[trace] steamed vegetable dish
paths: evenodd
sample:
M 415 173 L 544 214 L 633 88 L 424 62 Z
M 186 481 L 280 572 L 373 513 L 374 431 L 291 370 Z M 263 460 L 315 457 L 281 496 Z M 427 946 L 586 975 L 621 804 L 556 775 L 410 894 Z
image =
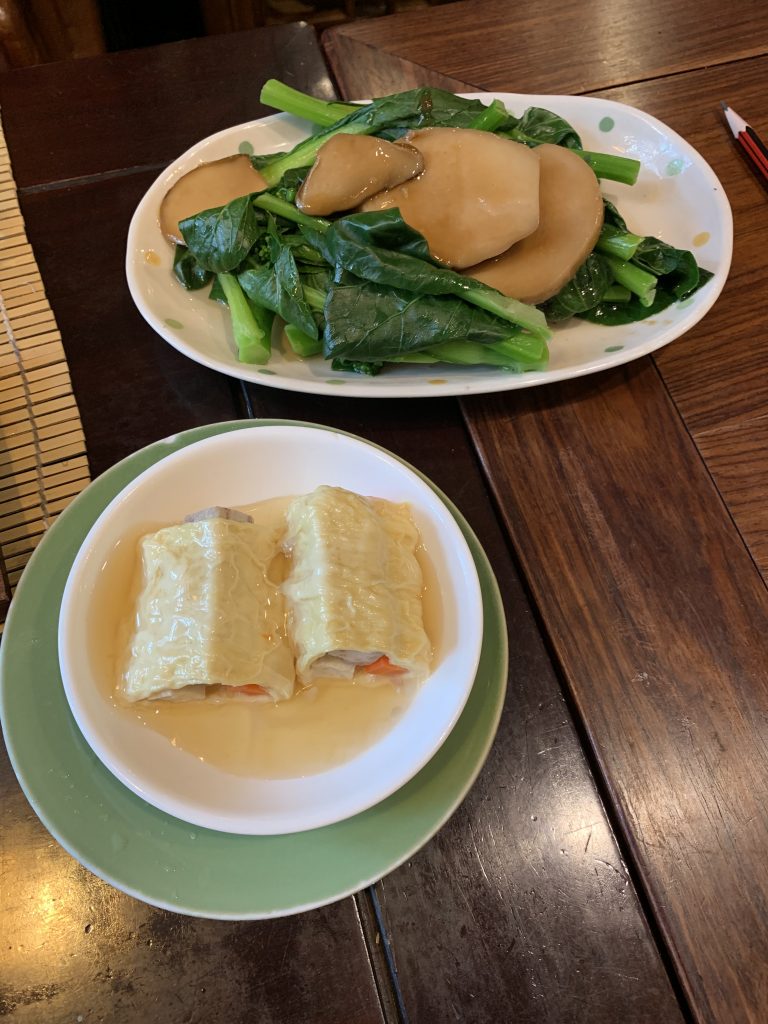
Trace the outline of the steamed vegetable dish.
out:
M 143 700 L 286 701 L 294 695 L 296 682 L 305 687 L 324 679 L 418 683 L 430 673 L 431 645 L 424 629 L 422 609 L 423 579 L 416 552 L 420 539 L 407 506 L 359 495 L 338 487 L 323 486 L 291 501 L 284 515 L 266 525 L 236 510 L 215 507 L 141 538 L 141 579 L 121 694 L 129 703 Z
M 574 316 L 608 326 L 643 320 L 692 294 L 712 277 L 689 252 L 631 232 L 617 210 L 601 193 L 600 179 L 635 184 L 639 163 L 619 155 L 585 152 L 573 127 L 552 112 L 532 107 L 516 118 L 497 99 L 489 105 L 427 87 L 356 105 L 319 101 L 272 80 L 265 85 L 261 101 L 313 122 L 318 130 L 288 153 L 239 155 L 200 166 L 178 180 L 165 196 L 160 213 L 162 230 L 176 246 L 173 270 L 187 289 L 209 288 L 210 298 L 228 304 L 239 360 L 263 365 L 270 359 L 274 317 L 283 322 L 285 342 L 298 357 L 328 359 L 334 369 L 376 374 L 390 363 L 484 364 L 519 372 L 546 367 L 552 325 Z

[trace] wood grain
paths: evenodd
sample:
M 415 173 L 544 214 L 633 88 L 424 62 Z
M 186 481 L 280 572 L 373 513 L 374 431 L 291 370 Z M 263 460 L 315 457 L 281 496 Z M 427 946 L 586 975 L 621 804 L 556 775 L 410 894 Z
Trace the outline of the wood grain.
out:
M 393 17 L 366 20 L 328 29 L 325 38 L 353 40 L 391 55 L 437 71 L 481 89 L 523 92 L 578 93 L 729 62 L 768 52 L 768 8 L 759 0 L 736 0 L 728 6 L 727 18 L 717 0 L 702 0 L 693 10 L 687 0 L 655 0 L 640 4 L 627 0 L 584 4 L 578 0 L 545 0 L 534 5 L 512 7 L 504 0 L 464 0 L 458 3 L 400 14 Z M 356 59 L 347 48 L 346 59 Z
M 765 425 L 768 410 L 768 353 L 760 335 L 764 314 L 764 297 L 768 290 L 768 267 L 764 258 L 764 242 L 768 229 L 768 195 L 733 143 L 718 112 L 719 99 L 725 95 L 737 110 L 746 111 L 764 137 L 768 132 L 763 100 L 768 58 L 758 58 L 720 69 L 696 72 L 685 76 L 608 91 L 605 95 L 662 117 L 690 141 L 725 183 L 734 218 L 734 256 L 730 275 L 722 296 L 701 324 L 653 356 L 665 383 L 763 577 L 768 581 L 768 503 L 764 500 L 768 466 Z
M 768 890 L 762 866 L 768 854 L 768 776 L 762 726 L 768 711 L 768 684 L 764 668 L 768 654 L 768 594 L 652 363 L 646 359 L 622 371 L 507 397 L 464 402 L 466 414 L 581 718 L 584 722 L 632 852 L 699 1021 L 763 1021 L 768 981 L 768 923 L 762 909 Z
M 0 803 L 3 813 L 0 855 L 2 978 L 0 982 L 0 1016 L 33 1024 L 47 1024 L 84 1019 L 124 1021 L 158 1020 L 242 1024 L 252 1021 L 382 1024 L 382 1007 L 355 901 L 350 898 L 326 909 L 287 919 L 251 923 L 199 921 L 150 908 L 101 882 L 70 858 L 52 839 L 27 805 L 4 753 L 0 755 Z M 94 476 L 141 446 L 190 426 L 235 418 L 244 414 L 238 385 L 183 358 L 151 331 L 133 307 L 124 279 L 124 241 L 130 216 L 154 174 L 100 175 L 97 161 L 92 181 L 29 192 L 21 199 L 28 232 L 61 332 L 85 430 L 88 454 Z M 2 102 L 12 159 L 22 150 L 39 107 L 35 88 L 23 89 L 24 72 L 18 74 L 19 91 Z M 317 46 L 303 34 L 287 65 L 308 70 L 296 84 L 310 89 Z M 62 463 L 46 483 L 52 501 L 62 500 L 84 467 Z M 35 401 L 62 395 L 61 377 L 44 366 L 30 376 Z M 117 119 L 131 91 L 114 80 L 115 90 L 102 96 L 101 125 Z M 95 63 L 83 62 L 68 69 L 73 96 L 86 93 L 88 80 L 100 80 Z M 227 65 L 233 91 L 241 90 L 249 69 L 253 44 L 240 51 L 241 66 Z M 79 136 L 72 121 L 66 148 L 77 156 L 79 138 L 90 136 L 91 124 L 81 123 Z M 10 396 L 19 385 L 11 375 L 0 378 L 0 394 Z M 10 421 L 6 426 L 15 451 L 22 451 L 24 439 Z M 156 150 L 146 150 L 152 164 L 162 157 L 161 139 Z M 108 132 L 103 136 L 101 156 L 109 163 Z M 17 502 L 27 501 L 22 479 Z M 110 74 L 116 74 L 110 58 L 104 58 Z M 125 142 L 114 133 L 118 153 Z M 170 90 L 181 114 L 181 98 Z M 39 68 L 28 72 L 37 83 Z M 27 103 L 26 114 L 13 105 Z
M 0 1018 L 14 1024 L 69 1024 L 78 1019 L 133 1024 L 141 1021 L 198 1024 L 347 1024 L 384 1024 L 355 905 L 352 899 L 296 917 L 262 922 L 223 922 L 194 919 L 155 909 L 123 894 L 95 877 L 57 845 L 34 815 L 18 787 L 4 751 L 0 750 L 0 805 L 4 814 L 0 863 L 2 970 L 0 985 Z
M 454 399 L 434 399 L 416 402 L 319 398 L 248 385 L 256 416 L 282 416 L 331 425 L 379 442 L 423 471 L 455 502 L 478 535 L 500 583 L 511 639 L 509 686 L 502 723 L 488 763 L 463 806 L 432 842 L 377 887 L 410 1024 L 452 1020 L 476 1022 L 511 1020 L 541 1024 L 613 1024 L 621 1018 L 640 1024 L 683 1020 L 644 919 L 629 872 L 622 861 L 531 608 L 510 555 Z
M 719 100 L 725 98 L 767 137 L 768 119 L 764 104 L 764 85 L 768 72 L 768 58 L 763 57 L 722 68 L 702 70 L 687 75 L 605 91 L 601 95 L 635 106 L 664 120 L 698 150 L 723 182 L 734 217 L 734 253 L 730 276 L 720 300 L 701 323 L 654 357 L 685 421 L 694 436 L 760 416 L 768 405 L 768 350 L 759 341 L 764 314 L 764 296 L 768 288 L 768 264 L 764 257 L 765 236 L 768 229 L 768 199 L 764 188 L 744 162 L 721 118 Z
M 463 401 L 465 413 L 579 713 L 589 735 L 632 856 L 659 919 L 697 1021 L 763 1021 L 766 1004 L 768 933 L 761 908 L 766 898 L 762 867 L 768 850 L 766 823 L 766 756 L 761 734 L 768 701 L 764 674 L 767 595 L 749 555 L 766 569 L 768 522 L 765 512 L 766 371 L 764 347 L 754 342 L 765 284 L 766 195 L 737 155 L 717 111 L 723 95 L 741 112 L 761 111 L 766 60 L 762 58 L 609 90 L 602 94 L 656 114 L 696 145 L 724 181 L 735 212 L 736 246 L 732 278 L 717 305 L 702 324 L 656 356 L 663 379 L 649 360 L 615 373 L 517 395 Z M 341 79 L 354 95 L 364 95 L 364 63 L 345 67 Z M 381 62 L 394 84 L 403 58 L 383 56 Z M 449 42 L 436 68 L 454 69 Z M 407 85 L 419 84 L 418 69 L 408 68 Z

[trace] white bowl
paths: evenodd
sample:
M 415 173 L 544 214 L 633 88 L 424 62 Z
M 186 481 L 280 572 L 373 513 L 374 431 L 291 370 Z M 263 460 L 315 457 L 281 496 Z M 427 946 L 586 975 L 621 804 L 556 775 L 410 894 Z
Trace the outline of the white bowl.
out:
M 303 831 L 340 821 L 373 806 L 410 780 L 436 752 L 456 723 L 473 684 L 479 658 L 483 626 L 480 588 L 473 559 L 453 516 L 431 487 L 400 460 L 363 440 L 329 430 L 300 425 L 251 426 L 199 441 L 169 456 L 141 474 L 110 503 L 89 532 L 73 564 L 64 593 L 59 620 L 59 659 L 66 695 L 77 724 L 93 751 L 113 774 L 148 803 L 192 824 L 227 832 L 266 835 Z M 142 532 L 180 521 L 189 511 L 213 505 L 240 506 L 275 497 L 307 493 L 325 483 L 392 500 L 408 502 L 435 574 L 441 602 L 441 630 L 435 646 L 434 670 L 391 730 L 356 758 L 320 774 L 291 779 L 266 779 L 229 774 L 178 748 L 117 707 L 99 676 L 104 664 L 101 593 L 114 559 L 133 558 L 135 541 Z

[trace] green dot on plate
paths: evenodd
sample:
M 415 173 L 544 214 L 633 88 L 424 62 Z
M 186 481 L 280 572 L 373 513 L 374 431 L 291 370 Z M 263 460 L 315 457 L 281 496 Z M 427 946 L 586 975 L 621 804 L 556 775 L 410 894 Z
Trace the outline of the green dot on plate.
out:
M 615 122 L 613 118 L 606 116 L 601 119 L 598 126 L 600 131 L 605 132 L 609 132 L 615 127 Z
M 681 158 L 675 158 L 668 163 L 665 169 L 666 175 L 671 176 L 677 175 L 683 170 L 684 162 Z
M 241 142 L 238 147 L 238 152 L 242 154 L 253 155 L 254 149 L 252 143 L 246 140 Z
M 274 371 L 267 369 L 263 369 L 263 368 L 258 370 L 259 373 L 266 375 L 276 375 Z
M 164 321 L 165 324 L 170 327 L 176 329 L 183 329 L 183 324 L 179 321 L 175 319 L 171 318 L 166 318 Z
M 340 386 L 345 384 L 346 382 L 345 380 L 333 378 L 330 378 L 326 380 L 327 385 L 328 384 Z
M 694 300 L 692 296 L 678 302 L 677 305 L 678 308 L 683 309 L 688 307 L 693 304 Z
M 623 350 L 624 346 L 622 345 L 613 345 L 605 348 L 605 353 L 610 353 L 619 351 Z

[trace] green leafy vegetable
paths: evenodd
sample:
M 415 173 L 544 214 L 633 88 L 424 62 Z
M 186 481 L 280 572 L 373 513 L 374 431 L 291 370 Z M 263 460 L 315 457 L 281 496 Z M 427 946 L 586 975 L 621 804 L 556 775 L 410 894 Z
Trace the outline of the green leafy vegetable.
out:
M 270 186 L 277 184 L 286 173 L 312 164 L 319 148 L 334 135 L 341 133 L 354 134 L 375 134 L 388 139 L 401 137 L 407 131 L 436 126 L 468 128 L 476 124 L 481 125 L 490 118 L 482 101 L 466 99 L 436 88 L 421 88 L 384 97 L 363 105 L 353 107 L 348 114 L 297 145 L 288 153 L 251 157 L 252 162 Z M 295 94 L 285 96 L 286 105 L 280 108 L 306 117 L 310 107 L 302 104 L 301 113 Z M 275 91 L 272 85 L 268 94 L 275 101 Z
M 271 352 L 270 334 L 271 326 L 271 317 L 267 320 L 262 317 L 260 323 L 242 291 L 236 278 L 230 274 L 219 274 L 217 280 L 224 294 L 231 313 L 235 343 L 238 351 L 238 357 L 241 362 L 261 364 L 268 362 Z
M 180 230 L 190 252 L 201 268 L 219 274 L 228 272 L 236 268 L 247 256 L 263 229 L 252 202 L 252 196 L 242 196 L 222 207 L 205 211 L 180 222 Z
M 447 341 L 466 340 L 486 344 L 502 341 L 515 342 L 519 347 L 519 358 L 526 363 L 546 361 L 547 355 L 546 340 L 525 334 L 520 328 L 452 296 L 408 292 L 345 275 L 344 280 L 332 286 L 325 305 L 326 322 L 323 343 L 325 358 L 342 357 L 346 359 L 382 361 L 422 349 L 432 349 Z
M 279 315 L 287 322 L 295 325 L 312 338 L 318 338 L 318 327 L 311 310 L 306 300 L 297 266 L 292 254 L 288 248 L 283 248 L 272 266 L 251 266 L 239 273 L 237 279 L 244 292 L 254 302 L 271 310 Z
M 544 143 L 559 145 L 576 150 L 583 150 L 580 137 L 568 122 L 557 114 L 543 108 L 530 107 L 518 118 L 510 115 L 507 122 L 500 126 L 497 133 L 516 141 L 535 146 Z
M 186 246 L 176 245 L 174 255 L 173 270 L 176 277 L 187 290 L 198 290 L 210 282 L 213 276 L 212 271 L 202 268 Z
M 592 253 L 577 271 L 573 278 L 553 297 L 546 302 L 543 307 L 547 320 L 551 322 L 561 321 L 592 308 L 600 302 L 613 280 L 611 272 L 605 261 L 597 253 Z
M 537 309 L 510 298 L 478 281 L 441 266 L 429 259 L 427 243 L 419 233 L 404 223 L 398 209 L 350 215 L 337 220 L 322 237 L 305 233 L 338 271 L 345 270 L 365 280 L 425 296 L 455 296 L 515 325 L 521 326 L 545 342 L 550 336 L 544 315 Z M 386 242 L 388 247 L 378 244 L 379 240 Z
M 560 291 L 538 309 L 511 298 L 432 259 L 425 237 L 405 223 L 397 209 L 349 214 L 331 220 L 308 216 L 295 207 L 296 195 L 321 145 L 337 133 L 372 134 L 395 141 L 408 131 L 437 126 L 488 131 L 533 147 L 546 143 L 565 146 L 587 161 L 597 176 L 634 184 L 640 163 L 614 154 L 585 152 L 574 128 L 557 113 L 533 106 L 516 118 L 496 99 L 488 105 L 433 88 L 416 89 L 357 105 L 318 100 L 271 79 L 264 87 L 263 101 L 313 122 L 320 129 L 289 152 L 251 158 L 270 188 L 186 219 L 180 226 L 187 246 L 176 247 L 173 272 L 185 289 L 196 290 L 211 282 L 210 297 L 228 304 L 239 360 L 264 364 L 269 357 L 273 316 L 284 319 L 287 343 L 302 359 L 322 354 L 334 369 L 375 376 L 389 363 L 488 365 L 519 373 L 547 366 L 550 323 L 577 317 L 608 326 L 639 321 L 694 293 L 713 276 L 698 266 L 692 253 L 631 232 L 613 204 L 604 201 L 604 224 L 594 250 Z

